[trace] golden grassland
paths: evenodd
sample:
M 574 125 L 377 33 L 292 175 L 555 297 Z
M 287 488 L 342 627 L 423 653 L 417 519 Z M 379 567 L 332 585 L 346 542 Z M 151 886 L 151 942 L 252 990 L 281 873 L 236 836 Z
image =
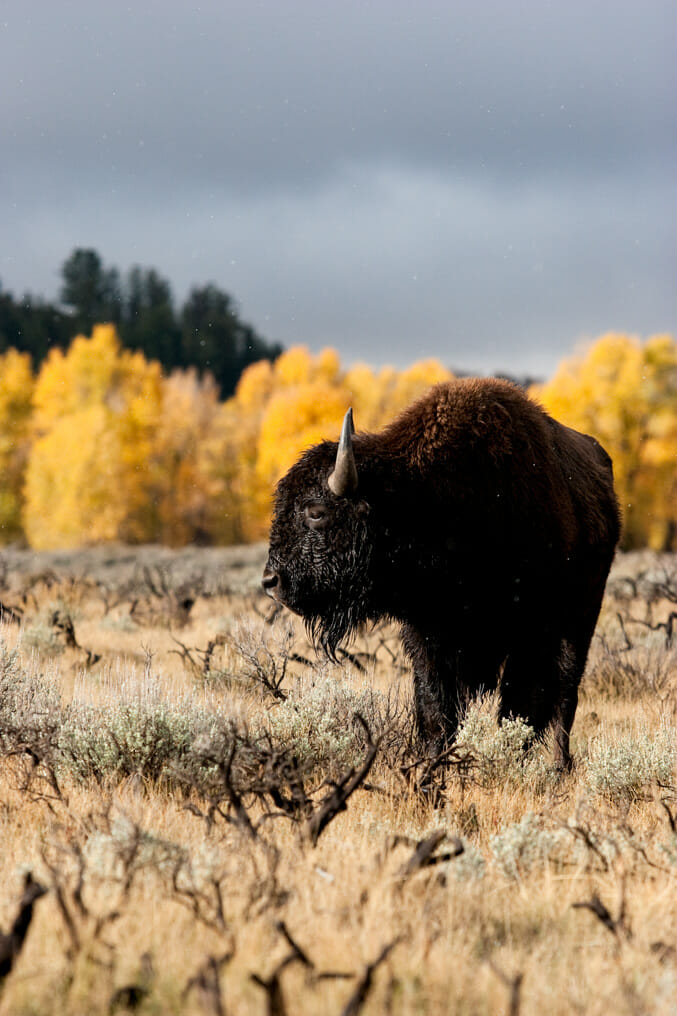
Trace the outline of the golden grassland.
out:
M 5 698 L 0 718 L 12 735 L 0 730 L 0 929 L 7 933 L 16 914 L 27 870 L 49 891 L 37 901 L 26 941 L 0 988 L 0 1014 L 192 1013 L 265 1014 L 553 1014 L 668 1014 L 677 1012 L 677 658 L 668 627 L 677 583 L 677 557 L 621 556 L 615 567 L 586 675 L 573 738 L 576 766 L 563 778 L 551 771 L 549 745 L 533 745 L 519 722 L 499 730 L 488 702 L 473 704 L 448 768 L 431 768 L 411 741 L 409 677 L 395 631 L 385 626 L 360 638 L 342 667 L 318 663 L 300 627 L 284 616 L 270 622 L 271 606 L 256 591 L 263 553 L 257 548 L 226 552 L 104 551 L 48 557 L 6 552 L 3 564 L 4 641 Z M 346 774 L 358 773 L 374 742 L 379 745 L 373 766 L 313 843 L 309 822 Z M 290 771 L 301 775 L 303 800 L 296 811 L 289 805 Z M 271 767 L 284 757 L 276 799 Z

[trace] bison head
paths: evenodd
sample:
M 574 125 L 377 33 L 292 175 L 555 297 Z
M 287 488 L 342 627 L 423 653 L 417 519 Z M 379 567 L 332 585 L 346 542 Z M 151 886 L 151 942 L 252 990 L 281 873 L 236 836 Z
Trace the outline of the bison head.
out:
M 369 616 L 370 565 L 369 506 L 360 496 L 360 485 L 353 441 L 352 410 L 345 417 L 339 444 L 325 442 L 309 449 L 279 482 L 276 492 L 268 561 L 263 576 L 263 585 L 268 595 L 303 617 L 316 645 L 332 657 L 341 641 Z

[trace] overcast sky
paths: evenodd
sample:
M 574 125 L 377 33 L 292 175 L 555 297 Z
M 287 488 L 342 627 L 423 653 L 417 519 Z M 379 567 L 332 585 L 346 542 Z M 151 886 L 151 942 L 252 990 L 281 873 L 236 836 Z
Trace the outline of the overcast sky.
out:
M 242 315 L 269 340 L 337 348 L 345 362 L 404 365 L 425 355 L 465 370 L 547 373 L 581 341 L 613 328 L 640 334 L 677 330 L 677 80 L 677 5 L 674 0 L 257 0 L 139 0 L 129 5 L 77 0 L 2 0 L 0 7 L 0 278 L 5 289 L 57 298 L 60 265 L 76 245 L 97 248 L 107 265 L 157 267 L 182 300 L 191 284 L 213 281 L 236 297 Z

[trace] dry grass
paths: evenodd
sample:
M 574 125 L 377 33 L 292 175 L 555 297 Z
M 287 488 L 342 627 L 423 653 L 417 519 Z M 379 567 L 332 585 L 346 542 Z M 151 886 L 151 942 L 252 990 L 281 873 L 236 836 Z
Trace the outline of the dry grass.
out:
M 665 624 L 675 604 L 654 594 L 662 573 L 677 575 L 677 561 L 644 557 L 620 559 L 594 645 L 574 731 L 575 771 L 562 779 L 552 771 L 548 746 L 534 745 L 520 724 L 496 728 L 489 701 L 471 709 L 458 750 L 422 784 L 424 769 L 410 736 L 409 677 L 392 629 L 365 634 L 342 668 L 318 666 L 300 628 L 282 616 L 269 625 L 270 605 L 256 593 L 261 551 L 172 556 L 144 551 L 145 573 L 126 552 L 52 558 L 6 555 L 1 602 L 21 614 L 21 625 L 6 619 L 0 729 L 0 931 L 8 932 L 17 912 L 26 870 L 50 891 L 37 901 L 25 943 L 0 988 L 0 1014 L 92 1014 L 134 1010 L 141 1013 L 318 1014 L 540 1014 L 673 1014 L 677 995 L 677 663 Z M 350 773 L 358 786 L 312 841 L 312 819 Z M 379 746 L 372 768 L 359 779 L 373 739 Z M 131 983 L 139 997 L 118 992 Z

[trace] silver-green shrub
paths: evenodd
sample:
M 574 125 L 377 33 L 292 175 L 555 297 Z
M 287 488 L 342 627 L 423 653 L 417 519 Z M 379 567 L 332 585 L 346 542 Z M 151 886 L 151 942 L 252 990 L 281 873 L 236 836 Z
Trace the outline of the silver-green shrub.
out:
M 677 868 L 677 833 L 673 833 L 669 839 L 664 843 L 659 845 L 658 849 L 673 867 Z
M 93 830 L 87 838 L 83 854 L 87 881 L 117 882 L 128 883 L 138 874 L 147 870 L 152 873 L 172 873 L 185 859 L 187 853 L 184 848 L 157 836 L 139 826 L 123 813 L 113 814 L 105 828 Z
M 297 682 L 290 690 L 287 699 L 268 712 L 266 726 L 274 743 L 281 745 L 294 754 L 300 763 L 321 767 L 346 767 L 359 764 L 364 758 L 365 732 L 355 721 L 355 714 L 362 716 L 375 739 L 382 732 L 387 722 L 389 706 L 386 696 L 366 685 L 356 687 L 344 680 L 338 681 L 329 674 L 318 673 L 310 680 Z
M 520 785 L 527 781 L 535 787 L 542 786 L 547 779 L 550 771 L 539 743 L 535 737 L 533 728 L 521 718 L 496 720 L 496 703 L 494 695 L 472 701 L 467 708 L 456 738 L 458 747 L 468 750 L 475 762 L 474 776 L 484 787 L 492 787 L 506 782 L 515 785 Z
M 171 770 L 181 762 L 187 751 L 194 733 L 193 717 L 164 702 L 122 702 L 112 711 L 89 705 L 75 705 L 67 708 L 59 740 L 61 767 L 66 767 L 75 776 L 82 779 L 93 778 L 101 784 L 110 778 L 119 779 L 135 774 L 152 781 L 156 781 L 171 774 Z
M 24 629 L 22 636 L 22 641 L 25 646 L 51 656 L 63 654 L 65 647 L 65 642 L 60 634 L 49 621 L 41 617 L 36 617 L 33 622 Z
M 163 689 L 157 680 L 146 677 L 143 684 L 123 686 L 114 699 L 111 691 L 102 705 L 74 703 L 66 707 L 60 733 L 59 746 L 61 766 L 80 779 L 92 778 L 101 784 L 110 779 L 118 780 L 135 774 L 153 782 L 172 777 L 184 764 L 195 741 L 217 718 L 187 695 L 169 702 L 163 695 Z
M 508 879 L 519 879 L 528 874 L 550 867 L 559 871 L 574 868 L 589 870 L 607 870 L 613 861 L 626 852 L 629 859 L 638 857 L 638 847 L 644 850 L 644 845 L 630 840 L 618 830 L 611 834 L 600 832 L 574 819 L 564 824 L 551 824 L 543 817 L 529 811 L 520 822 L 509 826 L 490 839 L 490 848 L 495 866 Z
M 451 862 L 451 869 L 457 882 L 466 883 L 480 880 L 484 878 L 486 871 L 486 862 L 481 852 L 475 847 L 463 840 L 464 850 L 460 855 Z
M 520 822 L 510 826 L 491 838 L 490 847 L 494 861 L 500 871 L 509 879 L 519 879 L 536 868 L 542 867 L 558 846 L 554 833 L 543 828 L 539 819 L 534 813 L 528 812 Z
M 62 717 L 62 712 L 57 685 L 53 679 L 39 670 L 36 661 L 32 659 L 26 664 L 22 662 L 19 648 L 10 650 L 4 640 L 0 637 L 0 750 L 7 754 L 27 750 L 40 759 L 50 758 L 55 750 Z
M 669 783 L 673 781 L 677 764 L 677 728 L 664 725 L 655 731 L 643 730 L 616 736 L 613 740 L 606 734 L 591 742 L 588 755 L 584 764 L 584 777 L 588 787 L 594 793 L 605 795 L 617 800 L 631 800 L 640 796 L 658 782 Z

